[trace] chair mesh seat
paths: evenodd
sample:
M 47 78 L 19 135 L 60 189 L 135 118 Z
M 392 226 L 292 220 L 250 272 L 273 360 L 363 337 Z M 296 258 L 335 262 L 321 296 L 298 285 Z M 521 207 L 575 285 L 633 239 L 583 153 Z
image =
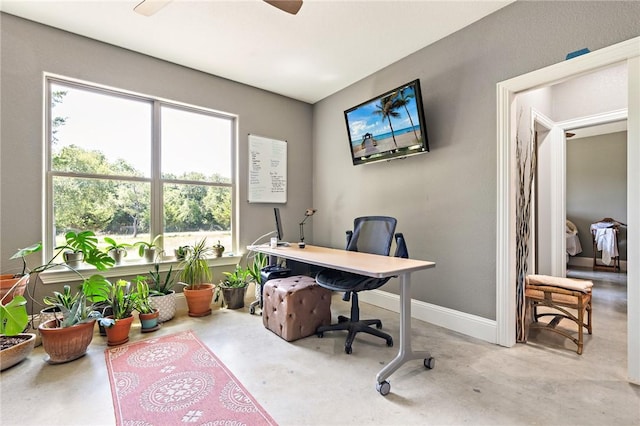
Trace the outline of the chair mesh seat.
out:
M 347 301 L 351 300 L 351 313 L 349 318 L 342 316 L 337 317 L 339 323 L 318 327 L 317 332 L 318 336 L 322 337 L 324 332 L 341 330 L 349 332 L 345 343 L 345 352 L 349 355 L 352 351 L 351 347 L 357 333 L 364 332 L 385 339 L 388 346 L 393 346 L 393 340 L 390 335 L 379 330 L 382 326 L 380 319 L 371 319 L 361 320 L 359 316 L 358 292 L 375 289 L 385 284 L 392 277 L 382 278 L 374 278 L 347 272 L 330 269 L 325 269 L 317 273 L 316 280 L 319 285 L 329 290 L 345 292 L 343 300 Z M 395 218 L 384 216 L 368 216 L 355 218 L 353 231 L 347 231 L 347 243 L 346 250 L 388 256 L 390 252 L 397 222 Z M 397 248 L 394 257 L 409 257 L 402 233 L 395 234 Z

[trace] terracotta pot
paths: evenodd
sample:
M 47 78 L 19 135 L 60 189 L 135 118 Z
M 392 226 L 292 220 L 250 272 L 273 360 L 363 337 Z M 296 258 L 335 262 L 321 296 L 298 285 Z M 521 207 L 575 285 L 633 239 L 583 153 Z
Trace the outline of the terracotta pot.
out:
M 159 316 L 158 320 L 162 323 L 171 320 L 175 316 L 176 308 L 176 304 L 175 291 L 171 290 L 170 294 L 161 295 L 157 295 L 151 296 L 150 301 L 151 306 L 159 310 Z
M 128 342 L 130 329 L 133 321 L 133 315 L 122 319 L 116 320 L 114 325 L 110 327 L 105 327 L 106 332 L 107 336 L 107 344 L 110 346 L 116 346 Z M 107 318 L 113 318 L 111 315 Z
M 202 284 L 192 289 L 184 288 L 184 293 L 188 307 L 188 315 L 194 317 L 199 317 L 206 316 L 211 314 L 211 304 L 213 297 L 214 284 Z
M 5 305 L 11 301 L 15 295 L 23 295 L 27 285 L 29 279 L 28 275 L 23 276 L 18 278 L 14 278 L 12 274 L 2 274 L 0 277 L 0 300 L 2 300 L 2 304 Z M 10 290 L 15 284 L 16 286 L 12 291 Z M 7 294 L 11 292 L 11 294 Z
M 246 292 L 247 287 L 227 288 L 221 288 L 221 289 L 224 302 L 228 309 L 240 309 L 244 307 L 244 300 Z
M 95 320 L 63 328 L 59 327 L 59 322 L 55 318 L 39 325 L 38 330 L 41 335 L 43 348 L 48 353 L 47 363 L 54 364 L 68 362 L 79 358 L 85 354 L 88 347 L 92 340 L 93 336 Z
M 15 365 L 28 357 L 34 348 L 35 345 L 36 335 L 31 333 L 27 333 L 23 334 L 19 334 L 15 336 L 7 337 L 9 338 L 13 337 L 22 339 L 21 342 L 1 351 L 0 352 L 0 371 L 4 370 Z M 7 336 L 1 335 L 0 334 L 1 339 Z
M 159 321 L 159 310 L 155 309 L 154 313 L 139 313 L 139 318 L 141 325 L 141 332 L 148 332 L 155 331 L 160 328 Z

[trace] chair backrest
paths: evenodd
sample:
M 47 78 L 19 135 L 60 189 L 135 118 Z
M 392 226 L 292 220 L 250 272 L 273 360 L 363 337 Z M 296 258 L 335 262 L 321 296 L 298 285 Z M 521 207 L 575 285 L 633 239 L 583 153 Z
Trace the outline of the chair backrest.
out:
M 348 232 L 346 251 L 355 251 L 388 256 L 389 254 L 397 222 L 396 218 L 384 216 L 366 216 L 364 217 L 359 217 L 354 220 L 354 227 L 353 232 Z

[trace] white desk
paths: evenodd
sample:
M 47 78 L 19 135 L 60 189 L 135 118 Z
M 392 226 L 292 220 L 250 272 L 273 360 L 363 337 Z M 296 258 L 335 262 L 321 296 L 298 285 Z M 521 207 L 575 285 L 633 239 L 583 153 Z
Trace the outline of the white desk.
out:
M 270 255 L 315 265 L 377 278 L 396 276 L 400 277 L 400 342 L 398 355 L 376 375 L 376 389 L 383 395 L 387 395 L 390 390 L 390 384 L 386 379 L 402 365 L 406 362 L 413 359 L 424 359 L 424 366 L 430 369 L 434 367 L 434 360 L 427 351 L 413 351 L 411 345 L 411 309 L 410 280 L 412 272 L 435 267 L 434 262 L 377 255 L 308 245 L 303 249 L 298 248 L 297 244 L 290 244 L 292 246 L 271 248 L 267 245 L 248 246 L 248 249 Z

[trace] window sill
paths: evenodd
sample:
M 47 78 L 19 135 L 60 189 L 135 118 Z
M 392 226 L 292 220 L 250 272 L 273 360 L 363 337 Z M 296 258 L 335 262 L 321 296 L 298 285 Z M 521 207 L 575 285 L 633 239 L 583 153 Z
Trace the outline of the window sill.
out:
M 92 267 L 86 267 L 78 268 L 78 271 L 86 278 L 97 273 L 107 278 L 110 278 L 149 274 L 153 267 L 151 263 L 135 262 L 132 261 L 112 267 L 105 271 L 99 271 Z M 54 269 L 44 272 L 39 275 L 43 285 L 56 284 L 69 282 L 80 281 L 78 274 L 66 268 Z M 219 258 L 211 258 L 207 259 L 208 263 L 210 267 L 237 265 L 241 259 L 241 255 L 226 255 Z M 181 262 L 171 259 L 160 261 L 160 272 L 167 272 L 171 266 L 176 268 Z

